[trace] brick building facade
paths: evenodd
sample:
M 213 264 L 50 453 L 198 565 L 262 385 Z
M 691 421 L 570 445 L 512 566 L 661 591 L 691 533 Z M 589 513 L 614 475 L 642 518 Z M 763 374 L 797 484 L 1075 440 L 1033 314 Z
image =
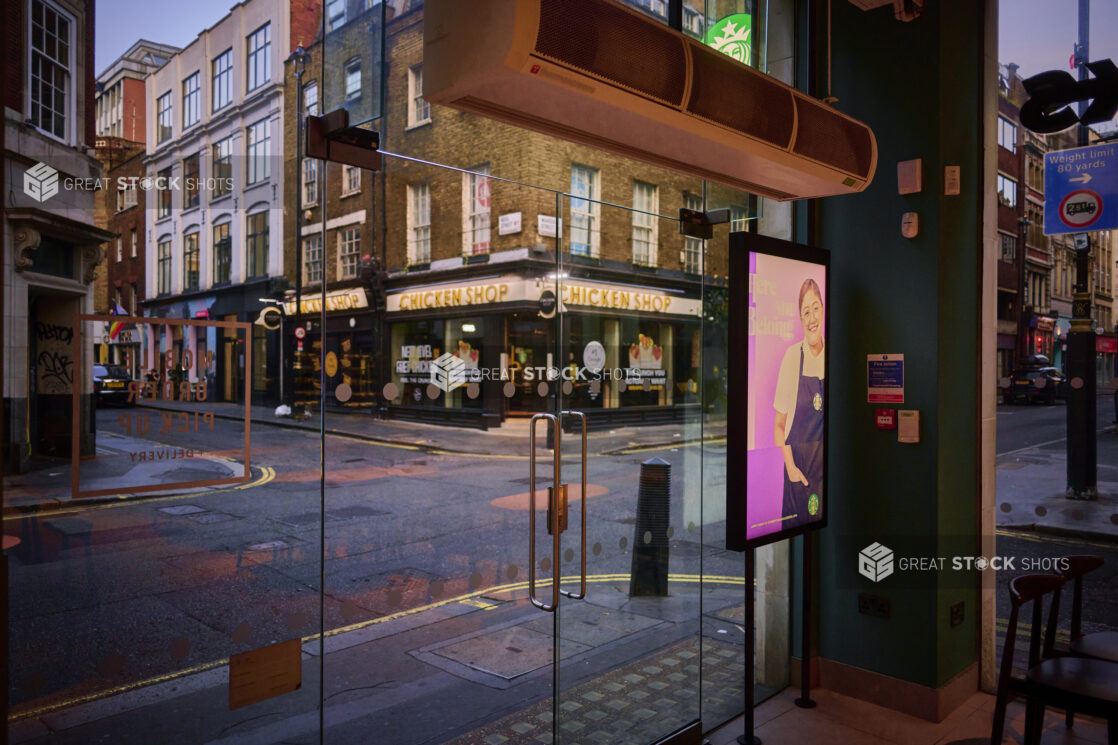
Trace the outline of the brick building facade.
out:
M 681 207 L 702 208 L 705 183 L 698 179 L 425 102 L 422 96 L 423 5 L 398 3 L 386 10 L 386 74 L 383 79 L 383 116 L 373 123 L 381 135 L 381 150 L 406 156 L 386 155 L 382 172 L 354 175 L 331 163 L 323 187 L 321 165 L 305 161 L 303 175 L 296 179 L 296 77 L 288 64 L 285 135 L 287 204 L 300 204 L 301 257 L 296 248 L 296 214 L 290 209 L 285 222 L 285 274 L 292 279 L 302 270 L 303 311 L 318 308 L 307 299 L 327 287 L 326 353 L 338 357 L 336 381 L 351 398 L 342 402 L 327 381 L 328 404 L 377 406 L 394 416 L 416 416 L 483 426 L 498 424 L 507 414 L 529 413 L 545 406 L 522 377 L 513 397 L 490 383 L 431 402 L 423 389 L 427 365 L 444 350 L 466 357 L 468 366 L 497 368 L 511 378 L 550 359 L 551 341 L 540 308 L 540 296 L 555 286 L 556 266 L 562 266 L 570 338 L 608 338 L 607 366 L 634 367 L 629 351 L 643 344 L 660 355 L 643 363 L 657 370 L 649 391 L 605 381 L 581 404 L 599 411 L 598 421 L 677 415 L 696 387 L 693 373 L 682 373 L 701 342 L 697 331 L 703 271 L 701 242 L 680 236 L 674 219 Z M 372 18 L 327 32 L 327 89 L 322 89 L 322 42 L 310 46 L 303 75 L 305 97 L 322 114 L 344 105 L 353 123 L 373 116 L 381 92 L 366 72 L 377 68 L 371 23 L 379 19 L 380 7 L 375 5 Z M 313 374 L 295 388 L 305 402 L 315 401 L 320 352 L 316 318 L 303 320 L 308 332 L 299 368 Z M 731 207 L 736 229 L 743 229 L 750 204 L 747 195 L 706 183 L 706 208 Z M 679 297 L 674 313 L 623 307 L 638 287 L 650 298 Z M 360 93 L 345 89 L 347 74 L 360 59 Z M 456 290 L 444 299 L 424 295 L 423 288 L 438 285 Z M 593 287 L 618 293 L 616 306 L 605 306 Z M 727 267 L 705 266 L 707 276 L 725 277 Z M 368 283 L 374 269 L 383 269 L 383 287 Z M 599 318 L 604 311 L 621 311 L 625 322 Z M 385 383 L 393 383 L 397 398 L 380 396 Z M 364 278 L 352 255 L 368 269 Z M 307 201 L 321 187 L 324 195 Z

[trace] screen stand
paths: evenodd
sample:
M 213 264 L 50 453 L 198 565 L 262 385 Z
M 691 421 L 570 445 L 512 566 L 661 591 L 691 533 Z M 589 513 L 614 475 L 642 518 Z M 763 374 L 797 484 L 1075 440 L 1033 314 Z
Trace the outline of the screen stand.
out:
M 744 734 L 737 738 L 738 745 L 761 745 L 762 740 L 754 735 L 755 624 L 755 549 L 751 547 L 744 550 L 745 566 L 745 603 L 744 607 L 745 651 L 744 693 L 745 697 L 744 726 Z
M 805 533 L 802 537 L 802 572 L 801 585 L 802 594 L 801 609 L 801 696 L 795 700 L 795 704 L 802 708 L 814 708 L 817 704 L 811 697 L 810 693 L 811 685 L 810 662 L 811 600 L 811 588 L 810 584 L 812 561 L 812 542 L 810 533 Z

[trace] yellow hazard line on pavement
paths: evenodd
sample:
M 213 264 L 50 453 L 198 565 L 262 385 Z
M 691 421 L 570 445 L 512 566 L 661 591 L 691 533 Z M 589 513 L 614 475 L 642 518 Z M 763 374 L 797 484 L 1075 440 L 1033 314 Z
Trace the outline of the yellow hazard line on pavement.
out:
M 253 481 L 225 488 L 156 497 L 145 498 L 135 495 L 115 495 L 116 501 L 91 504 L 84 506 L 77 500 L 60 509 L 28 513 L 3 515 L 3 521 L 16 520 L 37 517 L 52 517 L 61 515 L 92 512 L 100 510 L 131 506 L 143 505 L 201 497 L 258 487 L 268 483 L 275 479 L 276 473 L 272 467 L 258 465 L 261 475 Z
M 1114 549 L 1115 543 L 1111 542 L 1097 541 L 1043 532 L 1023 531 L 1011 529 L 1000 528 L 996 530 L 997 535 L 1016 538 L 1027 541 L 1046 543 L 1057 543 L 1072 546 L 1087 546 Z
M 227 657 L 188 668 L 40 707 L 8 716 L 8 722 L 16 722 L 45 715 L 63 709 L 84 704 L 228 665 Z M 328 638 L 456 603 L 484 610 L 490 610 L 497 606 L 479 598 L 497 593 L 528 589 L 529 583 L 525 581 L 491 587 L 343 627 L 326 631 L 323 636 Z M 690 574 L 669 574 L 669 582 L 692 583 L 701 581 L 714 584 L 744 585 L 744 577 L 716 575 L 705 576 Z M 631 574 L 625 573 L 587 576 L 587 584 L 629 580 Z M 302 643 L 310 643 L 320 639 L 318 633 L 302 637 Z M 579 576 L 563 576 L 561 582 L 574 583 L 579 581 Z M 537 585 L 543 586 L 549 580 L 537 580 Z

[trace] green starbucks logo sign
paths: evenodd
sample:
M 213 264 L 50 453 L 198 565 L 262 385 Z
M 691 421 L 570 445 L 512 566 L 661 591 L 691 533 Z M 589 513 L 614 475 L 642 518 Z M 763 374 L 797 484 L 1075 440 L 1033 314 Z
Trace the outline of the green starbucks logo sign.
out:
M 745 64 L 751 64 L 751 14 L 734 14 L 721 19 L 709 28 L 703 40 L 705 44 Z
M 814 516 L 819 513 L 820 505 L 819 497 L 814 493 L 809 496 L 808 505 L 808 511 L 809 515 Z

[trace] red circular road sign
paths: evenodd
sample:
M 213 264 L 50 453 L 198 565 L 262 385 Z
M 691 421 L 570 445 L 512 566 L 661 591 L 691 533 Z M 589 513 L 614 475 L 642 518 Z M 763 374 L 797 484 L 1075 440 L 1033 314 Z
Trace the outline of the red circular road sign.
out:
M 1073 228 L 1086 228 L 1095 222 L 1101 217 L 1103 210 L 1103 202 L 1101 196 L 1095 191 L 1088 189 L 1080 189 L 1070 193 L 1059 203 L 1059 218 L 1066 225 Z
M 300 340 L 304 338 L 306 334 L 305 328 L 301 327 L 296 327 L 295 334 L 296 338 Z

